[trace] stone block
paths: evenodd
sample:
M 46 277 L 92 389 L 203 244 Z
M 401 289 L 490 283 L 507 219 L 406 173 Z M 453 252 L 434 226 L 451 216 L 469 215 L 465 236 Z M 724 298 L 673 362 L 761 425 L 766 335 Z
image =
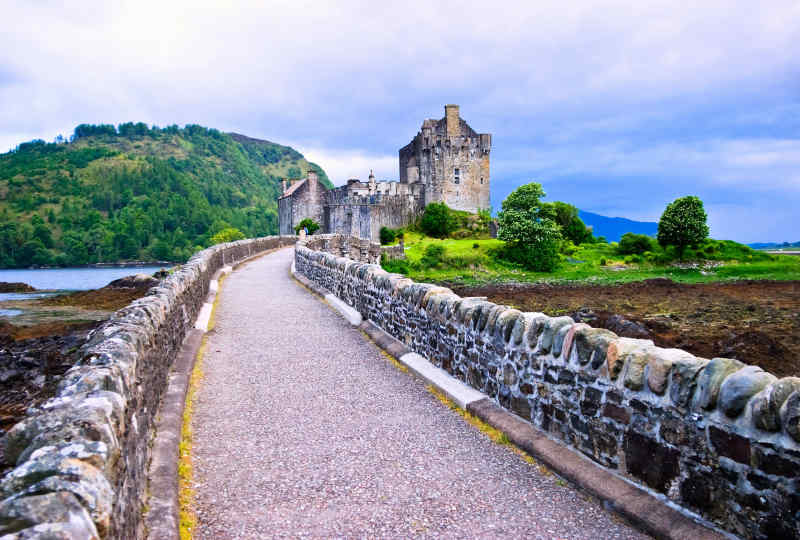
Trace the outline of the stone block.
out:
M 627 431 L 624 437 L 624 443 L 625 461 L 628 473 L 643 481 L 650 487 L 660 492 L 665 493 L 671 482 L 679 473 L 679 465 L 678 461 L 680 454 L 678 450 L 671 448 L 660 443 L 656 440 L 634 431 Z
M 630 412 L 625 408 L 612 403 L 606 402 L 603 407 L 602 415 L 605 417 L 610 418 L 622 424 L 627 425 L 630 421 Z
M 800 442 L 800 391 L 795 391 L 785 401 L 780 410 L 780 416 L 782 425 L 787 434 L 793 438 L 795 442 Z
M 777 380 L 775 376 L 763 371 L 759 366 L 746 366 L 728 377 L 722 383 L 719 394 L 719 408 L 729 417 L 734 418 L 741 414 L 750 398 L 772 383 Z
M 708 427 L 709 441 L 714 449 L 718 454 L 743 464 L 750 465 L 751 451 L 751 447 L 750 440 L 735 433 L 725 430 L 713 425 Z
M 10 498 L 0 502 L 0 535 L 17 533 L 19 538 L 66 539 L 99 539 L 100 536 L 89 515 L 74 495 L 67 492 L 57 492 Z
M 713 409 L 716 405 L 720 388 L 725 378 L 739 370 L 746 365 L 736 359 L 718 358 L 713 358 L 707 365 L 698 378 L 695 402 L 695 406 L 707 410 Z
M 752 404 L 752 415 L 755 426 L 766 431 L 779 431 L 781 427 L 780 410 L 784 403 L 793 392 L 800 390 L 800 378 L 796 377 L 787 377 L 774 382 L 755 395 L 751 402 Z
M 755 447 L 753 454 L 755 467 L 767 474 L 791 478 L 800 478 L 800 461 L 787 458 L 759 447 Z
M 562 317 L 548 318 L 544 325 L 538 351 L 541 354 L 546 354 L 550 352 L 555 338 L 560 329 L 568 325 L 573 325 L 574 321 L 570 318 L 563 315 Z M 566 354 L 570 354 L 568 350 Z
M 670 398 L 675 405 L 682 408 L 688 407 L 692 400 L 696 386 L 698 377 L 708 362 L 708 360 L 692 357 L 684 357 L 674 361 L 672 365 L 670 391 Z
M 695 357 L 687 352 L 680 349 L 664 349 L 658 347 L 648 350 L 648 361 L 647 380 L 649 389 L 659 395 L 663 395 L 667 389 L 673 365 L 676 361 L 693 359 Z

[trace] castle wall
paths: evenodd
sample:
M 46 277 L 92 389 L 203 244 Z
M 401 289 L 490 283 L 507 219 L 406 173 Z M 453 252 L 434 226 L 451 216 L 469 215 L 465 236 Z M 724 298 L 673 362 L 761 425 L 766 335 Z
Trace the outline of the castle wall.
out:
M 323 204 L 325 200 L 327 189 L 318 181 L 316 173 L 309 172 L 308 178 L 302 181 L 302 185 L 298 186 L 290 195 L 281 197 L 278 201 L 279 223 L 279 231 L 281 235 L 290 235 L 295 234 L 294 227 L 306 218 L 310 218 L 323 226 L 324 220 Z

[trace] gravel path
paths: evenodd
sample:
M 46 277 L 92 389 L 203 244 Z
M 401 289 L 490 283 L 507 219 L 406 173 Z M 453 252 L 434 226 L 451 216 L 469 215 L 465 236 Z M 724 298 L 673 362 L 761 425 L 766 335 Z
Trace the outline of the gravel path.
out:
M 205 376 L 198 394 L 194 419 L 194 463 L 199 521 L 198 539 L 297 537 L 306 538 L 350 537 L 523 538 L 647 538 L 607 512 L 599 504 L 523 460 L 509 449 L 494 443 L 433 397 L 419 381 L 395 368 L 379 350 L 326 305 L 288 277 L 288 270 L 293 251 L 287 248 L 247 264 L 226 279 L 203 362 Z

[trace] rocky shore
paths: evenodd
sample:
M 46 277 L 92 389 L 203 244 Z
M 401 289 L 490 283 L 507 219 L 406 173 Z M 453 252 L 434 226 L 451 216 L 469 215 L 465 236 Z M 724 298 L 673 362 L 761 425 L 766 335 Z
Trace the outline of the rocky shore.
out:
M 16 325 L 0 319 L 0 473 L 14 465 L 2 462 L 4 433 L 25 416 L 28 407 L 34 407 L 52 397 L 63 374 L 79 360 L 79 350 L 94 330 L 103 320 L 82 320 L 82 314 L 89 313 L 95 316 L 98 312 L 105 313 L 106 318 L 114 312 L 147 293 L 167 273 L 158 273 L 156 278 L 142 273 L 113 281 L 103 288 L 44 298 L 23 301 L 25 308 L 51 309 L 57 307 L 64 312 L 63 320 L 43 322 L 29 325 Z M 12 292 L 29 292 L 36 290 L 24 284 L 2 284 L 7 285 L 22 285 L 28 289 L 17 288 Z

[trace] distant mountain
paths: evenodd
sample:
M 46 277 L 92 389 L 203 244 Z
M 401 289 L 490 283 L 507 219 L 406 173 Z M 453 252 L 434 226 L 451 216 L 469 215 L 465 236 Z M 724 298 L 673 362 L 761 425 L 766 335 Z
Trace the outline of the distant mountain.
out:
M 785 242 L 779 243 L 775 242 L 761 243 L 753 243 L 747 245 L 754 249 L 770 249 L 768 250 L 791 248 L 800 248 L 800 241 L 795 242 Z
M 156 128 L 139 122 L 116 125 L 79 125 L 68 143 L 60 137 L 54 144 L 38 140 L 20 144 L 15 150 L 0 155 L 0 267 L 25 267 L 33 265 L 77 265 L 128 260 L 160 260 L 181 261 L 210 243 L 210 237 L 223 229 L 238 228 L 247 238 L 278 233 L 277 201 L 283 177 L 303 177 L 310 168 L 317 172 L 323 185 L 332 186 L 323 170 L 291 147 L 195 125 Z
M 657 222 L 643 222 L 617 217 L 609 217 L 581 210 L 579 210 L 579 216 L 587 226 L 591 226 L 593 230 L 593 235 L 598 237 L 602 236 L 606 238 L 608 242 L 619 241 L 622 235 L 628 232 L 653 236 L 657 235 L 658 227 Z

